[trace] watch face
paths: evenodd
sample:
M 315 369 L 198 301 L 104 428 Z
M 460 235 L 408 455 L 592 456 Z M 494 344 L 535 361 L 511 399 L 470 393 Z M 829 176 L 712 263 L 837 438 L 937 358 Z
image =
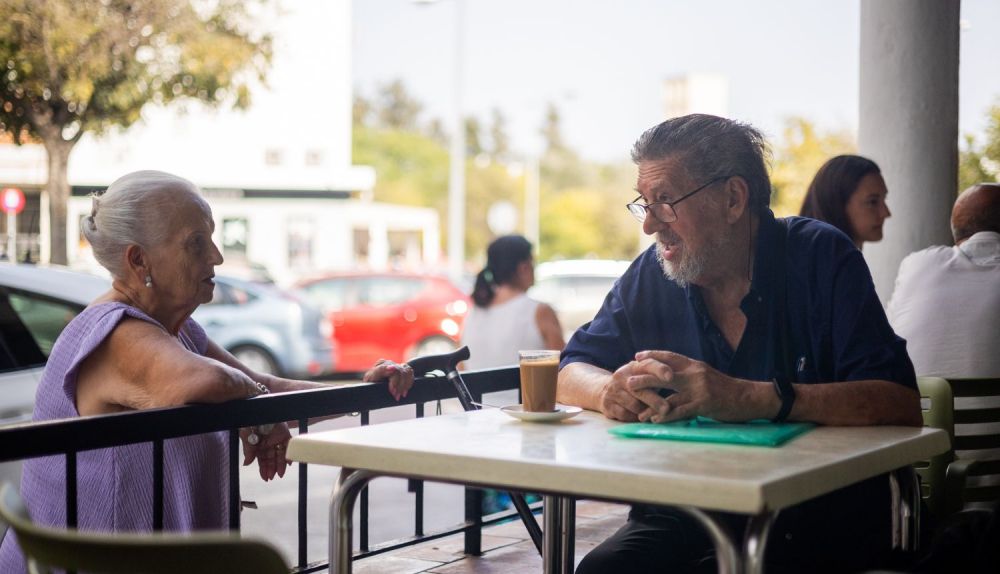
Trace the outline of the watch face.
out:
M 260 442 L 260 438 L 258 434 L 251 432 L 252 433 L 248 435 L 247 440 L 248 444 L 255 446 Z

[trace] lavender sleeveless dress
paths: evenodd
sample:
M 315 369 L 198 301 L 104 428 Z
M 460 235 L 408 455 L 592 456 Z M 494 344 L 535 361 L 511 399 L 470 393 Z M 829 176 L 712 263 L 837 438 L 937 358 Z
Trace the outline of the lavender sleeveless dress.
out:
M 153 472 L 152 444 L 140 444 L 82 452 L 77 455 L 78 477 L 78 525 L 81 530 L 104 531 L 152 531 Z M 222 432 L 167 440 L 164 444 L 164 530 L 183 531 L 226 528 L 228 522 L 228 432 Z M 122 303 L 112 302 L 88 307 L 68 324 L 54 345 L 37 392 L 33 418 L 37 421 L 78 417 L 75 403 L 77 373 L 81 364 L 111 333 L 124 318 L 131 317 L 159 325 L 157 321 L 135 308 Z M 65 457 L 60 455 L 27 460 L 24 464 L 20 492 L 35 523 L 65 528 Z M 0 547 L 0 574 L 26 573 L 26 564 L 11 529 Z M 181 343 L 192 352 L 205 355 L 208 338 L 200 326 L 189 318 L 179 335 Z

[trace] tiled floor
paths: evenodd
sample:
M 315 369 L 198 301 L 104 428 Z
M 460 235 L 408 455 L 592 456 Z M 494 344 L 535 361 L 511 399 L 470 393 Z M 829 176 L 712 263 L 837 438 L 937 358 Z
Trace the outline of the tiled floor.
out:
M 537 573 L 542 571 L 541 559 L 521 521 L 514 521 L 484 529 L 482 540 L 483 555 L 477 557 L 463 555 L 463 535 L 456 535 L 378 556 L 357 561 L 352 569 L 359 574 L 414 574 L 423 572 L 437 574 L 504 574 Z M 576 508 L 576 558 L 577 562 L 591 549 L 623 525 L 626 519 L 628 506 L 589 501 L 578 501 Z

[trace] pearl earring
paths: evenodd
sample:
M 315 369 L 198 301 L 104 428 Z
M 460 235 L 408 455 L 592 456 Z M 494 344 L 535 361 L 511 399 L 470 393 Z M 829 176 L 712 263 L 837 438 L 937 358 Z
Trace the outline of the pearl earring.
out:
M 150 288 L 152 287 L 152 280 L 151 275 L 146 274 L 145 279 L 145 287 Z

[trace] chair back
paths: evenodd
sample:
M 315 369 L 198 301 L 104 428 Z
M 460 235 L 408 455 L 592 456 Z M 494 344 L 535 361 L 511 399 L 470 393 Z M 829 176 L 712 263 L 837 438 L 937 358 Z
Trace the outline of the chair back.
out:
M 235 533 L 162 534 L 84 533 L 74 529 L 61 529 L 45 527 L 33 523 L 22 499 L 12 485 L 4 484 L 0 490 L 0 518 L 9 524 L 28 563 L 30 572 L 46 572 L 53 568 L 107 574 L 214 574 L 220 572 L 238 572 L 252 574 L 287 574 L 290 570 L 276 549 L 263 541 L 242 539 Z
M 948 431 L 951 440 L 952 450 L 915 465 L 922 479 L 923 494 L 931 513 L 942 519 L 960 510 L 968 503 L 1000 501 L 1000 378 L 945 379 L 933 377 L 917 377 L 922 401 L 924 425 Z
M 975 465 L 969 465 L 960 499 L 963 503 L 1000 501 L 1000 377 L 987 378 L 948 379 L 955 402 L 953 419 L 954 429 L 953 447 L 957 460 L 975 461 Z
M 954 402 L 951 387 L 946 379 L 934 377 L 917 377 L 917 383 L 921 397 L 922 413 L 924 426 L 945 430 L 949 434 L 949 439 L 954 445 Z M 954 449 L 949 450 L 933 457 L 928 460 L 918 461 L 914 466 L 921 479 L 922 496 L 933 516 L 942 517 L 946 515 L 945 478 L 948 466 L 955 458 Z

